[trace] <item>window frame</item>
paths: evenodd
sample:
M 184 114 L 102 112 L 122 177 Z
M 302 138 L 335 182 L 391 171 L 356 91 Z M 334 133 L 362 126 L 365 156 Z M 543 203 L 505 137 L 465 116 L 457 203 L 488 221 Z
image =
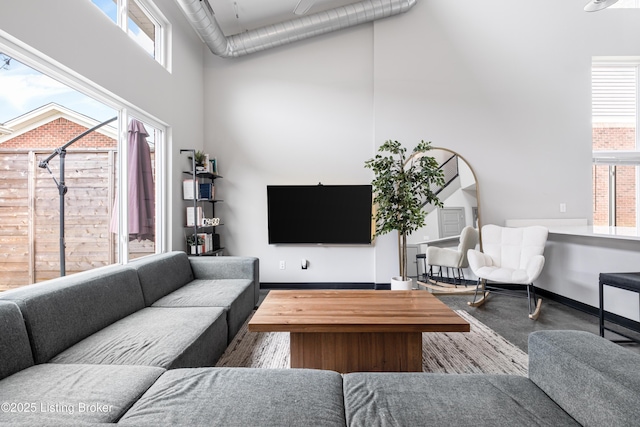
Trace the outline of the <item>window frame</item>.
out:
M 171 129 L 167 124 L 129 103 L 103 88 L 76 72 L 66 67 L 19 40 L 5 33 L 0 31 L 0 50 L 24 64 L 68 86 L 73 89 L 102 103 L 118 112 L 118 135 L 119 169 L 117 193 L 119 210 L 119 218 L 128 218 L 128 191 L 121 191 L 128 188 L 127 157 L 128 122 L 133 117 L 153 127 L 158 131 L 158 137 L 155 142 L 156 150 L 156 172 L 155 177 L 156 207 L 155 254 L 167 252 L 169 245 L 169 233 L 167 221 L 168 215 L 167 179 L 169 171 L 168 166 L 168 152 L 170 145 Z M 128 221 L 119 221 L 119 232 L 117 238 L 117 248 L 118 258 L 115 264 L 127 264 L 129 260 L 129 250 Z
M 171 72 L 171 34 L 172 34 L 170 22 L 162 13 L 158 7 L 150 0 L 113 0 L 116 4 L 116 20 L 115 24 L 133 39 L 129 31 L 128 19 L 129 17 L 129 2 L 134 2 L 153 24 L 155 29 L 154 52 L 152 56 L 158 63 Z M 92 4 L 106 14 L 102 9 L 91 0 L 89 0 Z
M 640 130 L 638 126 L 640 123 L 640 57 L 594 57 L 591 64 L 592 76 L 594 67 L 635 67 L 635 115 L 634 150 L 593 150 L 593 137 L 591 142 L 592 148 L 592 166 L 608 166 L 609 179 L 608 194 L 609 204 L 608 211 L 609 213 L 608 226 L 616 226 L 616 166 L 635 166 L 635 195 L 636 199 L 635 208 L 635 227 L 640 230 Z M 594 88 L 592 83 L 591 91 L 592 97 L 592 135 L 593 129 L 594 117 L 597 117 L 593 113 L 593 100 Z M 596 192 L 594 188 L 591 192 Z

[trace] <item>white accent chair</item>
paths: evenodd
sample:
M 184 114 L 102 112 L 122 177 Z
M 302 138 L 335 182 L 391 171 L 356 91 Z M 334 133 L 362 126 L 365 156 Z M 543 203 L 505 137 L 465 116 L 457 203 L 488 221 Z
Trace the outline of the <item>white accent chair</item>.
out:
M 469 306 L 478 306 L 484 303 L 489 293 L 488 290 L 513 294 L 511 285 L 526 286 L 529 305 L 529 317 L 535 320 L 539 315 L 542 301 L 536 294 L 533 282 L 537 279 L 542 271 L 545 260 L 543 254 L 548 235 L 548 229 L 542 226 L 533 226 L 517 228 L 502 227 L 495 225 L 486 225 L 482 227 L 482 252 L 472 249 L 467 254 L 470 268 L 478 278 L 478 284 L 473 302 L 469 302 Z M 489 286 L 487 282 L 504 285 L 499 287 Z M 482 291 L 482 296 L 478 298 L 478 291 Z
M 428 278 L 432 280 L 437 280 L 433 274 L 433 267 L 439 267 L 439 278 L 443 278 L 442 272 L 445 267 L 447 277 L 449 277 L 449 269 L 452 269 L 454 282 L 464 280 L 464 275 L 462 269 L 469 266 L 467 255 L 468 249 L 474 249 L 478 243 L 478 231 L 473 227 L 467 226 L 461 231 L 459 243 L 457 249 L 433 247 L 428 247 L 426 254 L 426 262 L 429 267 L 429 271 Z

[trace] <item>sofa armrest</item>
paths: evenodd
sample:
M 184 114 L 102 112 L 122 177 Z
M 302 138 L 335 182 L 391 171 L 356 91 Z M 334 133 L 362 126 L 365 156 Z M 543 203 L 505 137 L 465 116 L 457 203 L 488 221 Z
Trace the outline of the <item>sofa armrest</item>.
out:
M 530 334 L 528 343 L 529 361 L 529 378 L 565 411 L 581 424 L 587 426 L 624 426 L 635 425 L 640 418 L 640 407 L 637 403 L 640 397 L 640 355 L 632 352 L 594 334 L 580 331 L 538 331 Z
M 221 279 L 247 279 L 253 281 L 254 291 L 254 303 L 257 304 L 259 297 L 260 284 L 259 279 L 259 258 L 251 257 L 223 256 L 208 257 L 189 257 L 189 259 L 195 279 L 208 279 L 212 280 Z

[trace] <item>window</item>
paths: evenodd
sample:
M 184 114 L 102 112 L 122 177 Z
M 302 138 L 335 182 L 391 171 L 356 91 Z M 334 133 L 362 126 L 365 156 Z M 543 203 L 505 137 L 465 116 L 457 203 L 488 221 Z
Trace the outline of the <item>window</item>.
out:
M 0 291 L 57 277 L 63 273 L 67 275 L 163 251 L 162 219 L 163 205 L 162 155 L 165 144 L 166 128 L 140 111 L 120 105 L 106 93 L 84 81 L 78 80 L 0 37 L 0 167 L 3 171 L 0 177 L 0 222 L 3 228 L 3 243 L 0 247 Z M 142 163 L 138 154 L 132 151 L 131 132 L 122 137 L 117 128 L 128 128 L 135 119 L 144 136 L 141 141 L 146 160 L 143 167 L 147 175 L 146 191 L 142 199 L 133 197 L 132 185 Z M 60 243 L 60 154 L 52 155 L 63 146 L 66 150 L 65 160 L 64 227 L 64 253 Z M 97 125 L 101 126 L 67 146 L 76 137 Z M 120 223 L 119 218 L 129 218 Z
M 115 23 L 123 29 L 139 45 L 150 55 L 156 59 L 159 63 L 168 68 L 168 43 L 169 23 L 153 3 L 149 0 L 90 0 L 100 9 Z
M 592 67 L 592 139 L 593 161 L 592 173 L 593 179 L 593 224 L 597 226 L 640 227 L 639 203 L 640 199 L 640 139 L 637 130 L 638 117 L 639 81 L 640 59 L 617 59 L 615 60 L 594 60 Z

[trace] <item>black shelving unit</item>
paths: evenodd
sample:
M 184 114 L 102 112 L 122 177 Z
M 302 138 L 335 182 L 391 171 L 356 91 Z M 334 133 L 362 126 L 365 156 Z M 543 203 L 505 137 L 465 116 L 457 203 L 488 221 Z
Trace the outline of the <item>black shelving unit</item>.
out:
M 217 248 L 215 244 L 216 228 L 221 225 L 213 226 L 198 225 L 198 207 L 202 208 L 202 215 L 204 219 L 210 210 L 212 218 L 215 218 L 215 204 L 223 201 L 215 198 L 199 198 L 198 195 L 200 194 L 199 187 L 201 183 L 210 183 L 215 188 L 215 180 L 223 177 L 209 172 L 199 172 L 196 168 L 195 155 L 196 149 L 181 149 L 180 153 L 191 153 L 191 170 L 182 172 L 192 178 L 193 187 L 192 191 L 193 199 L 183 199 L 185 202 L 192 203 L 193 209 L 193 226 L 187 225 L 187 216 L 185 208 L 185 243 L 188 255 L 203 256 L 217 256 L 222 255 L 225 248 L 218 244 Z M 189 232 L 196 237 L 197 244 L 197 235 L 203 233 L 211 233 L 214 248 L 200 253 L 200 245 L 195 245 L 195 253 L 191 253 L 191 248 L 187 241 L 187 236 Z M 205 209 L 208 205 L 211 209 Z

